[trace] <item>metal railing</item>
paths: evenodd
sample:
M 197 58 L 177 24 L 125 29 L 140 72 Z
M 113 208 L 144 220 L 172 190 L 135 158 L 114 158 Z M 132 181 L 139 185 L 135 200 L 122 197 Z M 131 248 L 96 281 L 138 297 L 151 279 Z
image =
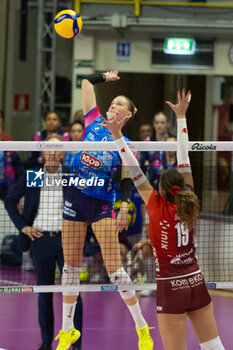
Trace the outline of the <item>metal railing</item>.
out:
M 183 6 L 194 7 L 217 8 L 233 8 L 233 2 L 231 1 L 225 1 L 213 2 L 210 0 L 207 2 L 203 2 L 197 1 L 193 2 L 183 1 L 167 1 L 159 0 L 161 1 L 145 0 L 75 0 L 75 11 L 80 14 L 81 14 L 81 8 L 82 4 L 93 4 L 120 5 L 130 5 L 134 6 L 134 13 L 136 17 L 139 17 L 141 12 L 141 6 L 147 6 L 145 5 L 154 6 L 178 6 L 185 7 Z

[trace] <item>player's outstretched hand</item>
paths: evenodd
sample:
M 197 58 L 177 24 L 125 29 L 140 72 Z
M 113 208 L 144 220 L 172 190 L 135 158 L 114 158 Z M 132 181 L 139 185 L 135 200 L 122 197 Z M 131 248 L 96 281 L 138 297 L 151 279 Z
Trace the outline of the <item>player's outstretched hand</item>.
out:
M 121 137 L 122 136 L 121 131 L 126 122 L 132 117 L 128 117 L 128 116 L 121 119 L 117 118 L 117 116 L 112 117 L 110 113 L 108 111 L 107 113 L 107 121 L 106 119 L 105 123 L 99 124 L 99 125 L 108 129 L 112 134 L 115 140 Z
M 178 103 L 175 105 L 168 101 L 164 102 L 169 105 L 175 113 L 177 118 L 185 118 L 186 112 L 188 108 L 189 104 L 191 100 L 191 91 L 188 91 L 187 95 L 185 89 L 183 89 L 181 94 L 180 90 L 178 90 L 177 95 Z
M 105 83 L 106 82 L 115 81 L 120 80 L 120 77 L 118 75 L 118 71 L 116 70 L 112 71 L 108 71 L 104 73 L 106 77 Z

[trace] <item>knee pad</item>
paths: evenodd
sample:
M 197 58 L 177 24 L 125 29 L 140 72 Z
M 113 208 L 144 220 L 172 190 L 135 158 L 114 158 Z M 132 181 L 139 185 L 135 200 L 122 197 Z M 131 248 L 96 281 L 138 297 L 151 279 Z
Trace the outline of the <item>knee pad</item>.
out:
M 132 284 L 132 280 L 130 278 L 128 274 L 124 269 L 122 266 L 120 269 L 113 273 L 109 276 L 112 283 L 115 284 Z M 135 295 L 135 291 L 133 290 L 124 291 L 119 291 L 120 294 L 123 299 L 129 299 Z
M 81 269 L 81 267 L 75 267 L 64 264 L 63 270 L 62 273 L 62 285 L 79 285 L 79 276 Z M 76 292 L 63 292 L 63 295 L 67 296 L 72 295 L 77 295 L 80 293 Z
M 225 349 L 219 337 L 217 337 L 213 339 L 204 343 L 201 343 L 200 346 L 202 350 L 225 350 Z

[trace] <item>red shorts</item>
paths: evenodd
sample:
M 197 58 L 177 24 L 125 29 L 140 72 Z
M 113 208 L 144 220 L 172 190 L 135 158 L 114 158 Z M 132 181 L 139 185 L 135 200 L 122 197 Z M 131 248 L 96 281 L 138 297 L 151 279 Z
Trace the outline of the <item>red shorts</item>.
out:
M 207 305 L 211 302 L 211 298 L 208 292 L 205 282 L 204 278 L 201 272 L 196 273 L 185 277 L 176 277 L 169 279 L 157 280 L 157 313 L 163 313 L 178 314 L 196 310 L 201 308 Z

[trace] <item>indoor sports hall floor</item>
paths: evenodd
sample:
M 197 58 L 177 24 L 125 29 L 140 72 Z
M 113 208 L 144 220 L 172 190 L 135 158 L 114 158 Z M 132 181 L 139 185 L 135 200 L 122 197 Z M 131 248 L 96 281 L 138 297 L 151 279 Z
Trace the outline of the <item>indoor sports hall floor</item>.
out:
M 82 350 L 137 350 L 137 337 L 133 323 L 130 315 L 117 292 L 89 292 L 82 294 L 84 310 L 84 322 Z M 41 341 L 39 327 L 37 321 L 37 294 L 0 294 L 0 350 L 4 349 L 11 350 L 37 350 Z M 226 350 L 233 350 L 233 301 L 232 294 L 227 297 L 214 295 L 213 298 L 214 307 L 220 334 Z M 143 312 L 150 326 L 155 326 L 155 330 L 150 331 L 155 342 L 155 350 L 163 350 L 161 343 L 156 320 L 155 303 L 155 297 L 140 297 L 140 302 Z M 54 297 L 55 319 L 55 332 L 58 331 L 61 324 L 61 295 L 56 293 Z M 187 338 L 188 350 L 196 350 L 200 349 L 190 325 L 188 323 Z M 56 349 L 54 341 L 53 349 Z

